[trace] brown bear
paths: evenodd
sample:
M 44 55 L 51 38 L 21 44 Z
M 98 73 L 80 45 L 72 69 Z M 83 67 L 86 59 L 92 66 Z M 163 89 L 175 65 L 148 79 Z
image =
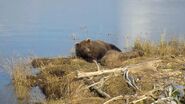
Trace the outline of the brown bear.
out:
M 94 40 L 86 39 L 88 40 L 84 40 L 79 43 L 76 43 L 75 46 L 76 56 L 84 59 L 89 62 L 92 62 L 94 60 L 98 61 L 99 60 L 105 55 L 107 51 L 112 50 L 114 50 L 120 52 L 122 51 L 114 45 L 109 43 L 103 42 L 105 41 L 96 40 L 92 41 Z
M 122 62 L 125 61 L 125 57 L 124 57 L 122 52 L 114 51 L 115 50 L 111 50 L 109 51 L 104 55 L 100 61 L 100 64 L 104 66 L 106 66 L 110 68 L 112 68 L 122 65 Z
M 144 54 L 144 52 L 139 50 L 134 50 L 127 52 L 121 53 L 123 52 L 119 52 L 112 50 L 109 51 L 104 55 L 100 61 L 101 65 L 106 66 L 110 68 L 118 67 L 124 64 L 123 63 L 123 62 L 129 59 L 130 59 L 143 56 Z

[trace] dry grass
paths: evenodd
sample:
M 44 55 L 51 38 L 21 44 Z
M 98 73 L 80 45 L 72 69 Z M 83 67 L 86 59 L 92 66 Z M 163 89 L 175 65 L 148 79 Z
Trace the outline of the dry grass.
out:
M 31 66 L 28 64 L 31 60 L 28 58 L 15 56 L 15 57 L 7 59 L 4 60 L 2 64 L 2 65 L 5 70 L 5 72 L 7 72 L 10 76 L 12 78 L 12 82 L 15 88 L 16 98 L 17 96 L 18 102 L 19 103 L 23 103 L 28 102 L 29 98 L 30 86 L 32 82 L 31 83 L 28 79 L 27 81 L 27 76 L 30 75 L 31 75 Z
M 46 101 L 45 103 L 53 104 L 52 103 L 68 103 L 72 104 L 83 101 L 87 100 L 87 97 L 94 97 L 94 95 L 90 93 L 89 89 L 85 87 L 87 87 L 88 86 L 84 84 L 83 80 L 80 80 L 76 79 L 76 75 L 77 75 L 76 71 L 79 70 L 84 70 L 89 71 L 96 70 L 96 66 L 95 64 L 86 62 L 86 61 L 75 58 L 69 58 L 63 58 L 43 59 L 36 59 L 32 61 L 32 65 L 34 65 L 38 67 L 41 71 L 40 75 L 39 73 L 35 78 L 30 77 L 32 81 L 32 82 L 36 82 L 39 84 L 37 84 L 45 95 L 47 99 L 47 103 Z M 33 81 L 33 80 L 37 80 L 38 81 Z
M 24 101 L 22 102 L 27 102 L 29 99 L 30 83 L 31 84 L 27 79 L 26 76 L 27 74 L 28 73 L 23 70 L 17 67 L 16 67 L 13 72 L 13 83 L 15 87 L 15 92 L 17 97 L 20 102 Z
M 88 85 L 84 83 L 83 79 L 76 79 L 76 72 L 79 71 L 89 72 L 90 71 L 95 71 L 98 69 L 94 63 L 89 63 L 83 60 L 73 57 L 69 57 L 67 58 L 39 58 L 35 59 L 31 62 L 23 60 L 14 60 L 13 65 L 8 65 L 12 69 L 12 74 L 13 84 L 14 84 L 17 97 L 21 103 L 29 102 L 30 90 L 31 87 L 38 86 L 42 91 L 46 97 L 46 102 L 42 102 L 45 104 L 89 104 L 87 103 L 96 104 L 101 104 L 109 99 L 102 98 L 92 91 L 87 88 Z M 140 57 L 129 59 L 124 61 L 123 66 L 129 65 L 130 64 L 134 65 L 142 62 L 146 62 L 150 60 L 154 60 L 156 56 L 163 60 L 160 64 L 155 67 L 165 76 L 158 76 L 158 73 L 150 72 L 147 71 L 139 72 L 136 75 L 142 79 L 139 83 L 143 90 L 147 91 L 152 89 L 153 85 L 156 81 L 160 82 L 161 78 L 162 80 L 168 75 L 165 71 L 163 74 L 161 69 L 167 69 L 171 68 L 175 69 L 184 68 L 183 64 L 185 60 L 185 43 L 181 41 L 173 40 L 167 42 L 161 39 L 160 43 L 154 43 L 150 41 L 142 40 L 138 38 L 135 42 L 134 49 L 136 49 L 144 51 L 145 55 L 144 57 Z M 127 84 L 124 79 L 120 76 L 113 76 L 110 80 L 106 81 L 102 87 L 102 90 L 106 92 L 112 96 L 127 95 L 131 95 L 135 93 Z M 30 69 L 32 68 L 26 63 L 31 63 L 33 67 L 34 67 L 40 70 L 40 73 L 36 75 L 32 75 Z M 92 80 L 98 81 L 101 77 L 97 76 Z M 174 74 L 173 71 L 170 73 Z M 183 80 L 180 82 L 184 83 Z M 183 56 L 182 58 L 178 56 Z M 118 102 L 122 103 L 123 101 Z M 180 75 L 180 79 L 182 79 Z M 100 67 L 103 68 L 103 66 Z
M 45 63 L 44 65 L 42 64 L 38 64 L 39 69 L 42 69 L 40 73 L 35 76 L 31 76 L 29 80 L 26 76 L 28 76 L 29 75 L 23 66 L 16 66 L 17 70 L 15 70 L 13 76 L 14 80 L 14 84 L 16 88 L 16 93 L 19 98 L 29 98 L 29 90 L 32 82 L 36 82 L 38 86 L 39 86 L 46 97 L 46 101 L 42 103 L 47 104 L 89 104 L 87 103 L 96 104 L 101 104 L 109 99 L 100 98 L 97 94 L 96 94 L 88 89 L 87 86 L 82 79 L 77 79 L 76 76 L 76 72 L 77 70 L 84 71 L 96 71 L 97 69 L 95 64 L 93 63 L 88 63 L 82 60 L 74 58 L 70 58 L 66 59 L 66 58 L 59 58 L 55 60 L 54 59 L 50 60 L 51 59 L 39 59 L 39 63 Z M 103 86 L 102 89 L 113 97 L 115 96 L 124 95 L 131 95 L 135 93 L 126 83 L 122 77 L 123 76 L 113 76 L 110 80 L 106 81 Z M 153 87 L 153 83 L 155 83 L 155 80 L 159 80 L 158 75 L 151 77 L 155 73 L 152 71 L 153 72 L 147 71 L 142 72 L 144 73 L 140 72 L 136 75 L 142 78 L 140 85 L 145 92 L 145 90 L 147 91 L 152 89 Z M 142 62 L 144 59 L 144 61 L 151 60 L 146 57 L 139 57 L 141 58 L 137 58 L 126 61 L 126 65 L 129 64 L 133 64 Z M 115 102 L 115 104 L 125 102 L 122 100 L 118 100 L 120 101 Z M 93 79 L 99 80 L 98 76 Z M 40 68 L 39 65 L 43 66 Z M 58 63 L 53 63 L 56 62 Z M 151 69 L 146 69 L 149 70 Z
M 144 51 L 145 54 L 149 56 L 165 56 L 169 55 L 174 56 L 181 56 L 181 55 L 185 56 L 185 43 L 184 41 L 180 41 L 175 39 L 173 39 L 170 41 L 164 41 L 162 38 L 161 41 L 158 43 L 153 43 L 155 42 L 144 40 L 139 39 L 141 38 L 137 38 L 134 44 L 134 49 L 136 49 Z

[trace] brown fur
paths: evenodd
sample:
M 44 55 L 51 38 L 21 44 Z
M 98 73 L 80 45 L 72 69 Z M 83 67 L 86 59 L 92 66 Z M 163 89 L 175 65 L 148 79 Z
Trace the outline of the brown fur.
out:
M 94 41 L 89 39 L 85 40 L 84 40 L 79 43 L 78 42 L 75 46 L 76 54 L 76 56 L 84 59 L 87 61 L 92 62 L 92 60 L 99 60 L 105 55 L 107 51 L 112 50 L 118 51 L 121 52 L 121 50 L 115 46 L 116 45 L 111 44 L 98 40 Z
M 112 50 L 108 51 L 100 61 L 101 65 L 111 67 L 111 68 L 114 67 L 120 66 L 125 59 L 123 56 L 123 53 Z
M 114 51 L 115 50 L 111 50 L 107 52 L 101 60 L 101 62 L 100 60 L 101 65 L 113 68 L 113 67 L 117 67 L 122 65 L 124 61 L 130 59 L 142 56 L 144 55 L 144 52 L 135 50 L 128 52 L 123 52 L 125 53 Z
M 142 56 L 144 55 L 144 52 L 140 50 L 135 50 L 131 51 L 123 53 L 123 55 L 126 59 L 130 59 Z

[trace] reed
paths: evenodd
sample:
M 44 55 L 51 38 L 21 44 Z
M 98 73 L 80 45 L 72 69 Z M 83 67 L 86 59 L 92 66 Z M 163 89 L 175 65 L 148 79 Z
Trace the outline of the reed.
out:
M 185 56 L 185 43 L 184 41 L 176 40 L 178 39 L 173 39 L 169 41 L 165 41 L 164 39 L 161 39 L 159 43 L 154 42 L 147 40 L 141 40 L 141 38 L 137 38 L 134 43 L 134 45 L 133 49 L 136 49 L 144 51 L 145 55 L 148 56 L 170 56 L 168 55 L 175 56 Z

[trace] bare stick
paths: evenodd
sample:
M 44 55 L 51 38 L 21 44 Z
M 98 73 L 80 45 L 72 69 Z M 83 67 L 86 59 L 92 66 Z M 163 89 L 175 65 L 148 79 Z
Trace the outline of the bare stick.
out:
M 122 72 L 127 69 L 127 67 L 125 68 L 116 68 L 109 70 L 99 70 L 95 72 L 79 72 L 78 70 L 77 77 L 80 78 L 89 77 L 99 75 L 105 74 L 118 72 Z
M 96 60 L 93 60 L 93 61 L 96 65 L 99 72 L 100 70 L 100 68 Z
M 103 86 L 104 82 L 106 82 L 110 77 L 111 76 L 108 76 L 101 78 L 100 81 L 99 81 L 88 86 L 87 88 L 90 88 L 91 87 L 99 84 L 98 88 L 101 88 Z
M 149 98 L 147 96 L 143 96 L 141 99 L 135 100 L 130 103 L 132 104 L 136 104 L 136 103 L 146 99 Z
M 161 98 L 156 101 L 155 101 L 152 103 L 150 104 L 157 104 L 159 102 L 169 100 L 167 101 L 172 101 L 174 99 L 171 97 L 167 97 L 165 98 Z
M 140 101 L 144 100 L 148 98 L 152 98 L 155 99 L 155 97 L 153 95 L 154 92 L 160 90 L 162 90 L 162 88 L 155 88 L 155 87 L 154 85 L 154 89 L 146 93 L 142 96 L 140 96 L 140 99 L 130 102 L 133 104 L 135 104 Z M 153 104 L 153 103 L 152 102 L 152 104 Z
M 88 86 L 87 88 L 91 88 L 89 87 L 95 86 L 102 83 L 102 80 L 99 81 Z
M 108 104 L 113 101 L 120 99 L 123 99 L 123 96 L 121 94 L 120 96 L 114 97 L 111 99 L 110 99 L 104 103 L 102 104 Z
M 111 98 L 110 95 L 105 92 L 104 92 L 96 86 L 92 86 L 90 87 L 93 91 L 94 89 L 98 94 L 102 96 L 102 97 Z M 83 78 L 86 84 L 87 82 L 88 85 L 92 85 L 94 82 L 94 81 L 87 78 Z

